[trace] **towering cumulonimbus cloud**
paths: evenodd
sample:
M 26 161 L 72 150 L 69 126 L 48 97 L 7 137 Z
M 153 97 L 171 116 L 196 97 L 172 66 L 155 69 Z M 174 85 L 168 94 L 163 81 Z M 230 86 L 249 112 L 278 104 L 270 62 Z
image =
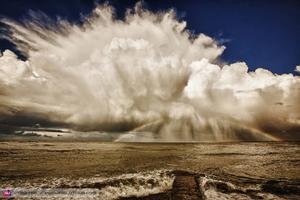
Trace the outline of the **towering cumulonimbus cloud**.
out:
M 155 13 L 145 10 L 138 6 L 133 10 L 128 10 L 123 20 L 115 20 L 112 6 L 99 6 L 79 25 L 60 20 L 53 21 L 41 13 L 32 13 L 29 20 L 19 23 L 3 18 L 2 22 L 7 28 L 7 34 L 1 35 L 14 42 L 19 50 L 28 58 L 24 62 L 9 50 L 4 51 L 0 59 L 0 120 L 19 115 L 37 116 L 52 122 L 58 122 L 79 130 L 127 131 L 148 133 L 163 140 L 215 140 L 219 141 L 230 140 L 272 140 L 278 138 L 278 133 L 299 130 L 300 124 L 300 78 L 291 74 L 278 75 L 260 68 L 250 73 L 246 64 L 242 62 L 230 64 L 223 63 L 218 59 L 225 48 L 209 37 L 203 34 L 193 36 L 186 28 L 186 23 L 177 20 L 174 11 Z

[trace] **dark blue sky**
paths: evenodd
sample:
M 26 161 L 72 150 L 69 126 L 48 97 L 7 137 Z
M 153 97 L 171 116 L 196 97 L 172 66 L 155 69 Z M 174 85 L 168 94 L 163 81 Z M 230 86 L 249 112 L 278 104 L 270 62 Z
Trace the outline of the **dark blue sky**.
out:
M 300 0 L 193 0 L 167 0 L 163 1 L 155 0 L 145 0 L 144 3 L 145 8 L 156 11 L 174 8 L 177 12 L 179 19 L 187 21 L 188 28 L 195 33 L 204 33 L 221 41 L 226 41 L 225 45 L 227 48 L 222 57 L 226 62 L 245 61 L 252 70 L 258 67 L 264 67 L 276 73 L 286 73 L 293 72 L 296 65 L 300 65 Z M 81 14 L 87 14 L 94 8 L 94 0 L 1 0 L 0 13 L 1 16 L 12 18 L 16 20 L 20 20 L 26 16 L 29 9 L 34 10 L 39 10 L 53 17 L 60 16 L 71 21 L 78 21 Z M 125 9 L 129 7 L 133 7 L 137 1 L 119 0 L 113 0 L 109 3 L 116 8 L 118 17 L 122 17 Z M 7 48 L 12 49 L 12 45 L 5 41 L 0 39 L 0 50 L 2 51 Z M 99 0 L 95 2 L 105 2 Z

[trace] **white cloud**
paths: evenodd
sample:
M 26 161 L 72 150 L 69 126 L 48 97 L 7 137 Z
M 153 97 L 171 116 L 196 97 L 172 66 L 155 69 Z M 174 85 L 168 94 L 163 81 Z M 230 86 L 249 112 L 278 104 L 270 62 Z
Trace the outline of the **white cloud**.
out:
M 198 140 L 207 139 L 224 140 L 235 132 L 257 132 L 269 130 L 279 130 L 291 127 L 299 127 L 300 110 L 299 103 L 300 95 L 299 91 L 300 83 L 299 77 L 286 74 L 276 76 L 266 69 L 258 69 L 254 72 L 249 72 L 246 63 L 235 63 L 221 67 L 213 63 L 222 53 L 225 48 L 211 38 L 203 34 L 198 35 L 193 40 L 186 28 L 186 23 L 177 21 L 172 11 L 158 14 L 140 10 L 136 13 L 127 14 L 125 21 L 114 20 L 111 7 L 97 7 L 93 15 L 81 27 L 59 20 L 57 27 L 47 28 L 36 19 L 24 26 L 8 20 L 2 21 L 11 27 L 10 37 L 22 51 L 28 55 L 28 61 L 21 61 L 11 51 L 6 50 L 0 58 L 0 111 L 3 115 L 15 115 L 14 109 L 27 113 L 37 114 L 51 121 L 58 121 L 84 129 L 113 129 L 121 127 L 132 128 L 142 125 L 153 128 L 153 122 L 160 122 L 155 131 L 165 140 Z M 234 137 L 239 137 L 237 133 Z

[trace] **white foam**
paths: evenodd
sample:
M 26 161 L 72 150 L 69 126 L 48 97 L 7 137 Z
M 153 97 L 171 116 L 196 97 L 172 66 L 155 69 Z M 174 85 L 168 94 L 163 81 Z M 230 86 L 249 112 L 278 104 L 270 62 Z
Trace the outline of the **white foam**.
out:
M 91 196 L 86 196 L 90 199 L 95 199 L 112 200 L 117 199 L 121 197 L 125 197 L 136 196 L 136 197 L 163 192 L 171 189 L 174 177 L 169 171 L 161 170 L 155 171 L 138 173 L 124 174 L 119 176 L 107 178 L 103 177 L 97 177 L 73 179 L 69 178 L 46 178 L 42 180 L 30 180 L 33 182 L 20 182 L 18 187 L 14 184 L 14 187 L 10 185 L 13 190 L 29 189 L 33 189 L 38 191 L 44 188 L 61 189 L 61 188 L 70 189 L 74 190 L 74 192 L 81 192 L 85 189 L 90 189 L 97 190 L 97 195 Z M 79 195 L 80 196 L 56 196 L 56 198 L 61 199 L 79 199 L 83 197 Z M 97 188 L 97 184 L 101 184 L 103 186 L 101 188 Z M 10 187 L 7 183 L 4 187 Z

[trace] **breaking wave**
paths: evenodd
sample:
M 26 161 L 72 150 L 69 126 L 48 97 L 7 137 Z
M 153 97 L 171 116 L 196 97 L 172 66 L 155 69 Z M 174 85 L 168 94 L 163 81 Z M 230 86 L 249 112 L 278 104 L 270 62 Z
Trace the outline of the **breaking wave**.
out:
M 113 200 L 118 199 L 122 200 L 129 199 L 138 199 L 142 200 L 148 197 L 154 199 L 176 199 L 176 195 L 181 195 L 181 197 L 192 198 L 196 197 L 200 199 L 214 200 L 217 199 L 262 199 L 267 200 L 271 199 L 275 200 L 286 199 L 296 199 L 300 197 L 299 188 L 299 181 L 277 180 L 252 179 L 248 178 L 232 180 L 228 177 L 217 177 L 210 175 L 198 174 L 193 172 L 181 171 L 156 170 L 156 171 L 143 172 L 139 173 L 125 174 L 109 178 L 100 177 L 82 178 L 77 179 L 71 178 L 50 178 L 38 180 L 30 180 L 33 182 L 13 182 L 10 186 L 15 188 L 13 190 L 17 198 L 20 191 L 31 191 L 36 192 L 45 189 L 58 189 L 80 194 L 80 192 L 87 192 L 85 199 L 94 199 Z M 63 196 L 56 196 L 52 199 L 82 199 L 82 195 L 77 196 L 75 195 Z M 174 184 L 179 176 L 186 180 L 180 183 Z M 36 196 L 32 193 L 29 199 L 40 199 L 41 196 Z M 190 181 L 195 178 L 197 185 L 193 185 Z M 44 198 L 51 199 L 51 196 L 42 196 Z M 189 190 L 185 190 L 186 185 L 190 186 Z M 92 196 L 88 192 L 94 192 Z M 7 188 L 9 184 L 4 186 Z

